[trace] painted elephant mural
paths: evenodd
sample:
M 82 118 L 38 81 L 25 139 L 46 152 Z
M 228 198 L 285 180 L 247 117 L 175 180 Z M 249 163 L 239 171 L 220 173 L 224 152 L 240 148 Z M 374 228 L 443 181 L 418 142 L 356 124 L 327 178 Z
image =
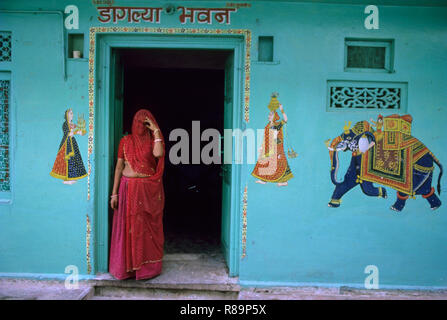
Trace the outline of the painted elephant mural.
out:
M 432 181 L 434 169 L 434 162 L 440 168 L 437 185 L 437 191 L 439 195 L 441 190 L 440 182 L 443 171 L 441 163 L 425 145 L 416 138 L 411 135 L 411 129 L 412 119 L 411 115 L 392 115 L 385 117 L 379 116 L 377 121 L 372 121 L 373 125 L 366 121 L 357 122 L 351 129 L 351 122 L 345 125 L 343 133 L 331 141 L 326 141 L 331 161 L 331 181 L 336 186 L 328 207 L 339 207 L 344 194 L 359 184 L 363 192 L 369 196 L 387 198 L 387 190 L 382 186 L 377 187 L 372 184 L 375 183 L 393 188 L 397 191 L 397 198 L 391 209 L 399 212 L 404 208 L 406 201 L 409 197 L 415 198 L 416 195 L 420 195 L 427 200 L 433 210 L 441 207 L 441 202 L 432 186 Z M 338 155 L 339 151 L 352 151 L 352 159 L 343 181 L 337 181 L 337 173 L 339 165 Z

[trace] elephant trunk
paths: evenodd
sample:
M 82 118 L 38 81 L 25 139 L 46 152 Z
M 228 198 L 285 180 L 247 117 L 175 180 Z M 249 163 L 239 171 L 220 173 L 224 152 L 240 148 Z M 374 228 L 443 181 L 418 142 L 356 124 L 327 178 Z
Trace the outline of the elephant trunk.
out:
M 338 158 L 338 151 L 336 150 L 332 152 L 332 165 L 330 173 L 331 175 L 331 179 L 332 183 L 336 186 L 342 184 L 343 182 L 343 181 L 341 182 L 337 181 L 337 174 L 339 165 Z
M 337 186 L 338 185 L 344 183 L 342 182 L 338 182 L 337 179 L 337 173 L 339 165 L 338 158 L 338 152 L 337 145 L 343 140 L 341 136 L 337 136 L 339 137 L 334 138 L 330 144 L 327 144 L 328 150 L 329 148 L 329 153 L 331 161 L 331 180 L 333 184 Z

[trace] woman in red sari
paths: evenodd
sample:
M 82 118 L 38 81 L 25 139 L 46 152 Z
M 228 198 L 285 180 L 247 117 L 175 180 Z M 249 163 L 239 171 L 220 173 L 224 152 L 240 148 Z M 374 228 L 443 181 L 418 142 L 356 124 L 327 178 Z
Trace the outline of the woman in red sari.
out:
M 151 278 L 161 274 L 162 264 L 164 239 L 162 222 L 164 203 L 164 193 L 162 179 L 164 167 L 164 142 L 161 132 L 153 115 L 147 110 L 141 109 L 134 116 L 132 127 L 132 134 L 126 136 L 121 139 L 119 146 L 113 189 L 111 197 L 111 206 L 114 211 L 110 255 L 109 272 L 119 280 L 134 277 L 138 280 Z

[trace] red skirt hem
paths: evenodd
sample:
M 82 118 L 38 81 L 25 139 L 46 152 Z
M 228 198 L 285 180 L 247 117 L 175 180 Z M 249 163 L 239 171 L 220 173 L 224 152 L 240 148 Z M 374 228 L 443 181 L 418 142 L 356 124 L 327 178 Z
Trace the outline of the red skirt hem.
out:
M 135 270 L 129 272 L 129 264 L 127 260 L 132 253 L 126 251 L 131 250 L 128 244 L 130 229 L 139 231 L 136 227 L 132 228 L 132 226 L 127 224 L 129 212 L 127 212 L 128 205 L 128 183 L 131 178 L 122 177 L 119 190 L 118 208 L 114 213 L 112 231 L 109 266 L 109 273 L 118 280 L 122 280 L 135 277 L 138 280 L 153 278 L 161 274 L 162 268 L 162 257 L 163 253 L 157 252 L 152 254 L 146 252 L 144 256 L 140 258 L 144 262 L 137 264 L 133 267 Z M 152 238 L 154 234 L 149 233 L 140 243 L 133 244 L 147 250 L 156 249 L 163 246 L 162 242 L 155 243 Z M 158 232 L 162 232 L 161 229 L 157 229 Z
M 131 278 L 136 278 L 136 280 L 150 279 L 155 277 L 161 274 L 162 268 L 162 262 L 155 263 L 148 263 L 144 265 L 138 270 L 130 272 L 126 272 L 122 270 L 110 269 L 110 274 L 115 278 L 119 280 L 123 280 Z

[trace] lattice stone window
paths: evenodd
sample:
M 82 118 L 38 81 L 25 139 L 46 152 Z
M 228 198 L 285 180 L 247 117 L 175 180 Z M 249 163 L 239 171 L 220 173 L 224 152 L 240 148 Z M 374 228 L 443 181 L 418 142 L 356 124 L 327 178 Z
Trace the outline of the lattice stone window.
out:
M 394 40 L 370 39 L 357 39 L 347 38 L 345 41 L 345 71 L 370 72 L 393 72 L 394 60 Z
M 386 110 L 405 111 L 407 104 L 407 83 L 399 82 L 373 82 L 367 81 L 363 82 L 357 81 L 344 81 L 328 80 L 328 91 L 327 95 L 328 105 L 327 110 L 367 110 L 371 109 Z
M 9 107 L 10 85 L 10 80 L 0 80 L 0 192 L 10 192 L 10 174 L 9 151 Z
M 11 61 L 11 32 L 0 31 L 0 62 L 7 62 Z

